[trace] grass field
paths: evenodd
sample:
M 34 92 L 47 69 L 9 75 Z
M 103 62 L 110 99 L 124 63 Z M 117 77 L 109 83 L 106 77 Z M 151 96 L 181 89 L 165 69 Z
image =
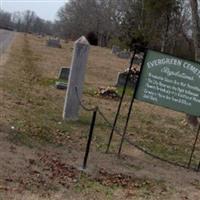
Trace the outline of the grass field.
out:
M 93 137 L 92 150 L 89 161 L 88 172 L 84 173 L 77 170 L 81 165 L 85 148 L 87 136 L 91 119 L 91 114 L 81 109 L 80 118 L 77 122 L 63 122 L 62 117 L 62 112 L 64 101 L 65 91 L 55 90 L 55 84 L 60 67 L 70 65 L 73 48 L 73 42 L 63 43 L 63 49 L 57 49 L 46 47 L 46 38 L 40 38 L 30 35 L 18 34 L 12 46 L 8 62 L 0 67 L 3 77 L 0 83 L 2 98 L 0 129 L 3 140 L 2 147 L 10 145 L 16 149 L 23 148 L 16 154 L 13 166 L 8 165 L 7 169 L 2 163 L 0 175 L 0 191 L 3 198 L 14 199 L 13 195 L 18 199 L 69 199 L 199 199 L 200 178 L 197 173 L 169 165 L 144 154 L 126 142 L 124 144 L 121 159 L 116 155 L 121 137 L 115 134 L 110 154 L 104 154 L 111 129 L 102 118 L 98 115 Z M 132 113 L 128 129 L 128 138 L 146 150 L 165 159 L 187 165 L 195 137 L 195 130 L 183 123 L 185 115 L 167 109 L 136 101 Z M 123 71 L 127 68 L 129 61 L 117 58 L 112 54 L 110 49 L 95 47 L 91 47 L 85 80 L 83 102 L 89 107 L 99 106 L 101 110 L 109 120 L 113 121 L 119 101 L 103 98 L 96 95 L 99 86 L 107 87 L 115 84 L 118 72 Z M 131 90 L 129 89 L 125 98 L 117 127 L 122 130 L 125 122 L 130 101 Z M 192 167 L 197 167 L 200 160 L 200 145 L 199 140 L 192 162 Z M 6 181 L 4 170 L 11 171 L 21 171 L 13 177 L 12 183 Z M 28 162 L 31 170 L 17 167 L 22 160 Z M 17 188 L 16 192 L 7 193 L 8 188 Z M 1 153 L 0 158 L 4 158 L 6 154 Z M 22 151 L 25 158 L 20 157 Z M 38 175 L 34 179 L 34 173 Z M 21 193 L 19 188 L 24 189 Z M 8 140 L 4 138 L 5 133 Z M 18 155 L 21 159 L 17 159 Z

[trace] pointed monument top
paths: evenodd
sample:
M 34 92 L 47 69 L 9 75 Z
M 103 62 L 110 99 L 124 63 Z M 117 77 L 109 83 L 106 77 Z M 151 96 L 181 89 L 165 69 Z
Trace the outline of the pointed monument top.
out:
M 77 39 L 75 43 L 79 43 L 87 45 L 90 45 L 88 41 L 85 36 L 81 36 L 78 40 Z

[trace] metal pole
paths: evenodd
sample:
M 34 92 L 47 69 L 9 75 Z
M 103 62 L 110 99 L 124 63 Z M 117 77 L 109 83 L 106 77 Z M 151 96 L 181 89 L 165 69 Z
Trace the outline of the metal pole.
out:
M 121 151 L 122 147 L 125 137 L 128 125 L 128 124 L 130 117 L 132 109 L 133 104 L 135 99 L 135 96 L 136 92 L 133 92 L 133 97 L 132 95 L 131 103 L 129 107 L 128 115 L 126 120 L 126 124 L 125 125 L 124 130 L 120 144 L 119 151 L 118 152 L 118 156 L 120 156 Z
M 200 170 L 200 161 L 197 168 L 197 172 L 199 172 Z
M 89 134 L 86 148 L 84 159 L 83 165 L 83 169 L 86 169 L 88 157 L 90 150 L 91 143 L 92 139 L 93 133 L 94 128 L 96 119 L 97 109 L 93 112 L 92 122 L 91 120 L 91 122 Z
M 137 92 L 139 85 L 140 80 L 143 69 L 146 56 L 147 52 L 147 49 L 145 49 L 144 55 L 140 71 L 138 79 L 136 83 L 135 90 L 133 93 L 130 106 L 129 107 L 128 115 L 127 116 L 126 123 L 124 129 L 124 130 L 120 144 L 119 150 L 118 152 L 118 156 L 120 156 L 122 148 L 122 147 L 125 137 L 128 125 L 128 124 L 130 117 L 132 109 L 133 104 L 136 97 Z
M 116 125 L 119 115 L 121 107 L 124 97 L 128 82 L 130 76 L 131 70 L 133 63 L 136 53 L 136 49 L 134 49 L 134 52 L 132 57 L 131 60 L 128 73 L 127 75 L 123 89 L 122 96 L 121 96 L 117 111 L 114 121 L 110 135 L 109 140 L 107 147 L 106 153 L 110 152 L 109 151 L 110 146 L 113 136 L 113 135 Z
M 196 147 L 196 143 L 197 143 L 200 132 L 200 123 L 199 125 L 196 136 L 192 149 L 192 150 L 188 164 L 188 168 L 190 168 L 193 155 Z

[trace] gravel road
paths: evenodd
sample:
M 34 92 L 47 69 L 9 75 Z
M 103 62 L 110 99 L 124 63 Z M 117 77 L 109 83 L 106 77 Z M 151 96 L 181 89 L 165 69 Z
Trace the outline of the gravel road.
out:
M 8 47 L 12 40 L 14 36 L 14 32 L 13 31 L 3 30 L 5 29 L 0 29 L 0 55 L 3 54 Z

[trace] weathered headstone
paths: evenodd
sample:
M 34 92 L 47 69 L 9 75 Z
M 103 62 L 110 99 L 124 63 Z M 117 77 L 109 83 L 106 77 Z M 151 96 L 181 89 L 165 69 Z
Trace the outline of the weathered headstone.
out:
M 65 67 L 61 67 L 60 71 L 59 72 L 58 79 L 60 79 L 68 81 L 69 76 L 70 72 L 70 68 Z
M 125 59 L 129 59 L 131 55 L 131 53 L 127 51 L 120 51 L 122 52 L 118 52 L 116 55 L 120 58 Z
M 63 114 L 63 118 L 67 120 L 77 120 L 78 118 L 79 109 L 80 105 L 80 101 L 82 94 L 84 80 L 86 68 L 87 59 L 88 59 L 89 48 L 90 46 L 87 40 L 83 35 L 82 37 L 77 40 L 74 45 L 73 57 L 72 60 L 69 78 L 65 101 L 64 106 Z
M 127 72 L 118 73 L 117 81 L 116 86 L 117 87 L 123 87 L 125 85 L 127 74 L 128 76 L 128 72 L 126 71 Z M 132 72 L 129 77 L 128 81 L 127 86 L 130 87 L 134 88 L 138 79 L 138 72 L 136 71 L 137 72 Z
M 112 54 L 116 54 L 120 52 L 121 51 L 120 47 L 113 45 L 112 50 Z
M 57 48 L 61 48 L 62 47 L 59 39 L 49 39 L 47 42 L 47 46 Z
M 121 87 L 124 86 L 126 79 L 126 74 L 123 73 L 125 72 L 121 73 L 119 72 L 117 77 L 117 81 L 116 85 L 117 87 Z

